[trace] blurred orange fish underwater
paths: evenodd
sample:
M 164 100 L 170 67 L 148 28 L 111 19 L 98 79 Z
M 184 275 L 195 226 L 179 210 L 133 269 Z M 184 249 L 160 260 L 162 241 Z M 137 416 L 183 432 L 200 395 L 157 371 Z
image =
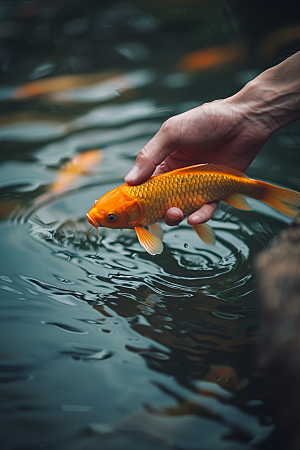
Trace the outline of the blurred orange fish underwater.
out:
M 153 71 L 148 69 L 137 69 L 123 73 L 119 71 L 112 71 L 100 73 L 75 75 L 77 74 L 48 77 L 43 78 L 23 84 L 13 90 L 12 95 L 15 100 L 21 100 L 34 97 L 42 97 L 43 100 L 62 103 L 83 102 L 91 102 L 104 101 L 112 99 L 127 91 L 133 91 L 137 88 L 151 83 L 155 76 Z
M 176 170 L 152 177 L 145 183 L 134 186 L 124 184 L 107 193 L 99 199 L 87 214 L 87 221 L 95 227 L 105 227 L 119 229 L 127 228 L 135 230 L 140 244 L 152 255 L 159 254 L 163 251 L 162 230 L 157 222 L 163 218 L 167 210 L 172 207 L 179 207 L 185 215 L 195 212 L 201 205 L 210 202 L 220 200 L 236 208 L 246 210 L 251 209 L 243 195 L 262 201 L 281 213 L 290 217 L 296 217 L 300 206 L 300 193 L 261 181 L 251 179 L 241 172 L 224 166 L 212 164 L 201 164 Z M 214 244 L 215 240 L 211 228 L 206 224 L 192 226 L 196 232 L 203 241 L 208 244 Z M 149 230 L 143 228 L 148 225 Z
M 201 397 L 212 397 L 220 399 L 222 402 L 226 402 L 226 398 L 231 398 L 224 395 L 224 390 L 231 392 L 236 392 L 245 389 L 249 384 L 249 378 L 244 378 L 239 380 L 235 370 L 233 367 L 225 365 L 212 365 L 209 372 L 205 376 L 203 380 L 201 380 L 200 388 L 194 392 Z M 160 414 L 170 416 L 181 416 L 193 414 L 205 415 L 205 411 L 201 405 L 195 402 L 193 396 L 189 399 L 180 401 L 177 405 L 166 408 L 158 413 Z M 222 389 L 221 391 L 210 388 L 212 383 L 219 385 Z
M 249 384 L 249 380 L 245 378 L 240 381 L 237 376 L 235 369 L 233 367 L 225 365 L 214 365 L 210 366 L 211 370 L 205 376 L 204 380 L 216 383 L 223 388 L 227 390 L 232 391 L 240 390 L 244 388 Z
M 221 65 L 225 65 L 229 63 L 238 62 L 246 58 L 245 53 L 245 46 L 243 42 L 233 41 L 228 43 L 213 47 L 205 48 L 198 50 L 192 52 L 183 57 L 178 63 L 178 68 L 187 72 L 193 73 L 194 72 L 206 69 L 210 69 Z
M 75 74 L 47 77 L 25 83 L 22 85 L 16 88 L 13 95 L 15 99 L 22 99 L 39 96 L 52 94 L 61 91 L 74 89 L 88 86 L 105 81 L 113 77 L 120 76 L 120 73 L 113 71 L 114 72 L 109 72 L 89 74 Z
M 102 160 L 102 154 L 101 150 L 96 149 L 92 150 L 86 151 L 77 155 L 62 168 L 58 174 L 55 182 L 51 187 L 52 191 L 58 194 L 65 192 L 70 186 L 74 184 L 79 177 L 88 173 L 96 167 Z

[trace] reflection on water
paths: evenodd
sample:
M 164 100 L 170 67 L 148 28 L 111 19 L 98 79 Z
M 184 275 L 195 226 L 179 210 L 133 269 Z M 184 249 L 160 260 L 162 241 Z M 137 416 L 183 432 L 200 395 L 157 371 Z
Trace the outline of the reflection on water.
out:
M 296 11 L 274 11 L 268 23 L 265 2 L 185 1 L 136 1 L 129 2 L 2 2 L 0 9 L 0 61 L 1 65 L 0 114 L 1 163 L 0 168 L 1 271 L 0 275 L 1 341 L 0 387 L 2 396 L 1 411 L 1 440 L 7 448 L 54 448 L 58 450 L 117 449 L 258 449 L 275 428 L 265 406 L 265 379 L 255 366 L 258 314 L 255 300 L 256 278 L 253 269 L 253 259 L 289 221 L 260 202 L 250 201 L 253 212 L 238 211 L 226 205 L 221 206 L 211 223 L 217 239 L 214 247 L 205 245 L 186 223 L 172 229 L 163 224 L 165 248 L 161 256 L 150 256 L 141 248 L 133 231 L 101 229 L 98 236 L 85 219 L 85 213 L 94 200 L 123 182 L 123 177 L 131 167 L 137 153 L 159 128 L 166 118 L 207 101 L 232 94 L 280 55 L 287 44 L 295 45 L 300 36 Z M 274 135 L 249 170 L 249 175 L 299 190 L 299 124 L 295 123 Z

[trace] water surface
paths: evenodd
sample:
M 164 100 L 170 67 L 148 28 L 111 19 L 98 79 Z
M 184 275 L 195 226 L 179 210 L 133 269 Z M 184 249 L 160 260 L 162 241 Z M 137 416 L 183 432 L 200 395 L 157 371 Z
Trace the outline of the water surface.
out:
M 138 152 L 167 118 L 207 101 L 233 94 L 263 69 L 287 54 L 290 43 L 284 42 L 270 55 L 263 52 L 265 40 L 283 26 L 293 25 L 295 18 L 279 10 L 259 28 L 264 2 L 246 2 L 242 9 L 236 2 L 78 2 L 1 2 L 1 80 L 0 152 L 1 338 L 0 386 L 1 392 L 1 442 L 4 449 L 128 449 L 173 449 L 230 450 L 266 447 L 275 427 L 265 397 L 266 381 L 254 362 L 259 318 L 256 296 L 255 256 L 291 221 L 256 201 L 249 201 L 254 210 L 246 213 L 222 204 L 210 224 L 216 235 L 216 246 L 206 246 L 185 222 L 178 227 L 163 226 L 165 249 L 161 255 L 149 256 L 140 245 L 133 231 L 101 229 L 99 238 L 84 217 L 96 198 L 122 183 Z M 251 176 L 299 190 L 299 122 L 273 135 L 247 173 Z M 234 54 L 229 62 L 205 69 L 183 70 L 180 61 L 193 51 L 227 44 Z M 53 188 L 65 165 L 77 155 L 95 149 L 101 149 L 101 157 L 93 169 L 79 175 L 59 193 Z M 66 75 L 84 76 L 85 81 L 59 89 L 24 94 L 25 83 Z

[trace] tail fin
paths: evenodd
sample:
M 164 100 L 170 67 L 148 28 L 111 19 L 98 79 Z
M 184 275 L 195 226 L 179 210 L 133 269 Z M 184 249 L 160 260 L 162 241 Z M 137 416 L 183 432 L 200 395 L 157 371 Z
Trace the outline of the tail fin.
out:
M 259 181 L 259 183 L 263 188 L 263 192 L 262 196 L 259 200 L 263 202 L 272 207 L 272 208 L 285 215 L 293 218 L 297 217 L 300 211 L 300 193 L 293 190 L 288 189 L 279 187 L 265 182 Z

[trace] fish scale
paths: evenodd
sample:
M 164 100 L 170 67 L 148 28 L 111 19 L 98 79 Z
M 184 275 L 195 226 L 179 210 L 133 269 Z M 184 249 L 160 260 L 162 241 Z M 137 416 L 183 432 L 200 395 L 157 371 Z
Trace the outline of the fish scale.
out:
M 126 228 L 134 228 L 141 245 L 152 255 L 159 254 L 163 251 L 162 230 L 157 222 L 164 218 L 166 211 L 173 206 L 181 209 L 185 215 L 194 212 L 202 205 L 213 201 L 220 200 L 236 208 L 247 210 L 251 209 L 243 196 L 244 195 L 260 200 L 281 213 L 290 217 L 295 217 L 299 214 L 300 196 L 298 192 L 283 188 L 258 180 L 251 179 L 241 172 L 224 166 L 213 164 L 201 164 L 180 169 L 153 177 L 145 183 L 134 186 L 124 184 L 102 196 L 90 210 L 87 214 L 87 220 L 98 230 L 99 226 L 119 229 Z M 200 224 L 191 225 L 200 238 L 208 245 L 214 245 L 215 241 L 213 232 L 208 224 Z M 149 231 L 144 227 L 149 225 Z
M 204 174 L 194 174 L 154 177 L 148 181 L 140 185 L 134 186 L 128 186 L 128 194 L 133 198 L 138 198 L 145 205 L 145 213 L 143 225 L 148 225 L 156 222 L 162 218 L 167 210 L 171 207 L 177 207 L 181 209 L 184 214 L 188 214 L 198 208 L 205 203 L 227 197 L 230 193 L 238 192 L 258 198 L 261 193 L 261 187 L 252 183 L 247 183 L 247 179 L 240 180 L 236 177 L 221 175 Z

